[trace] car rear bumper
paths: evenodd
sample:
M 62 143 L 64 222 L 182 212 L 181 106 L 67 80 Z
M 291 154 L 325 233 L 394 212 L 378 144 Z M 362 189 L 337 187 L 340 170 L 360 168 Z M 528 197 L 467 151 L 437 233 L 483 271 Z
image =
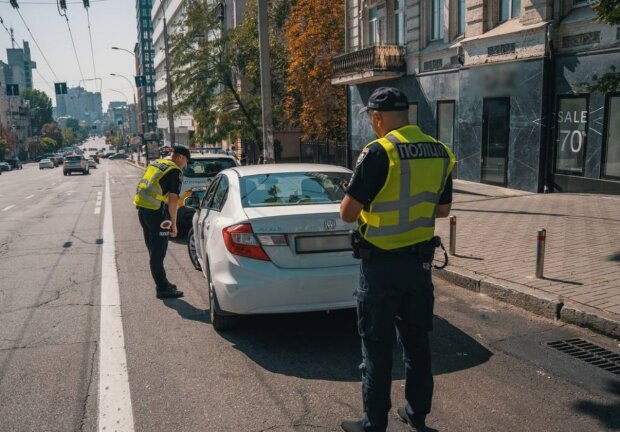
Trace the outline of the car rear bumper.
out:
M 287 313 L 332 310 L 356 307 L 356 300 L 354 295 L 359 279 L 359 265 L 308 269 L 286 269 L 278 268 L 271 262 L 234 257 L 234 261 L 215 270 L 212 274 L 219 305 L 222 311 L 239 314 Z

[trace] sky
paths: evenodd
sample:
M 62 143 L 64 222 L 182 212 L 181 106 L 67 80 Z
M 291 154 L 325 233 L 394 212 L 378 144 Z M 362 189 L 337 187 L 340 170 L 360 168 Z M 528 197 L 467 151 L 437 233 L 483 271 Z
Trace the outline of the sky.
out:
M 81 85 L 90 91 L 98 91 L 101 85 L 103 104 L 103 110 L 106 111 L 110 101 L 124 101 L 133 102 L 134 90 L 125 79 L 109 75 L 113 73 L 127 76 L 132 82 L 135 71 L 135 61 L 133 56 L 126 52 L 111 49 L 112 45 L 132 51 L 137 40 L 137 29 L 135 0 L 90 0 L 89 10 L 94 52 L 96 75 L 93 70 L 87 15 L 82 0 L 67 0 L 67 14 L 77 53 L 77 59 L 74 52 L 67 23 L 58 13 L 56 0 L 18 0 L 19 8 L 25 22 L 34 36 L 33 40 L 18 13 L 10 5 L 8 0 L 0 0 L 0 16 L 7 28 L 14 27 L 16 41 L 21 48 L 23 40 L 29 41 L 32 59 L 37 63 L 37 72 L 33 71 L 34 87 L 47 93 L 56 106 L 53 82 L 66 82 L 69 87 Z M 6 62 L 6 49 L 11 47 L 10 35 L 0 25 L 0 59 Z M 49 62 L 49 67 L 36 45 L 35 40 Z M 82 78 L 78 65 L 79 60 L 85 81 L 80 82 Z

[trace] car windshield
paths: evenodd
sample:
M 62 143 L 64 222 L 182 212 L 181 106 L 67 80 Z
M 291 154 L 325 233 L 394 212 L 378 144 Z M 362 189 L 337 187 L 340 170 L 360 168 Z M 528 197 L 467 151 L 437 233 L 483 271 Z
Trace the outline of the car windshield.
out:
M 340 184 L 349 180 L 352 175 L 344 172 L 299 172 L 295 173 L 276 173 L 248 176 L 240 178 L 240 184 L 242 207 L 282 206 L 316 204 L 329 204 L 341 202 L 344 197 L 344 192 Z
M 211 158 L 207 159 L 191 159 L 193 160 L 184 167 L 184 176 L 190 178 L 213 177 L 223 170 L 229 168 L 236 166 L 236 164 L 232 158 Z

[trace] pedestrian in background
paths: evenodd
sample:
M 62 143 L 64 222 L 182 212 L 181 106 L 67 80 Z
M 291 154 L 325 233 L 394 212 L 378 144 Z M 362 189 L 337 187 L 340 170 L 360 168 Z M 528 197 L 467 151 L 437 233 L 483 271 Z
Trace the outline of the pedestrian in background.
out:
M 361 259 L 360 282 L 356 292 L 357 300 L 358 329 L 362 343 L 362 376 L 364 417 L 358 421 L 343 421 L 340 426 L 344 432 L 386 432 L 391 401 L 392 346 L 396 330 L 402 347 L 406 373 L 405 396 L 408 405 L 397 409 L 398 418 L 417 432 L 426 431 L 426 416 L 430 413 L 433 390 L 430 347 L 428 334 L 432 327 L 434 300 L 431 267 L 437 240 L 434 236 L 435 218 L 449 216 L 452 197 L 451 171 L 456 159 L 448 147 L 425 134 L 416 126 L 408 124 L 408 99 L 396 88 L 382 87 L 373 92 L 363 112 L 367 111 L 371 125 L 378 138 L 366 146 L 361 153 L 340 208 L 341 218 L 347 222 L 358 221 L 358 227 L 352 238 L 355 257 Z
M 151 162 L 139 183 L 133 202 L 137 208 L 139 220 L 142 227 L 145 241 L 149 254 L 149 264 L 151 273 L 156 285 L 156 297 L 161 298 L 183 297 L 183 292 L 177 289 L 176 285 L 169 282 L 167 278 L 164 263 L 168 245 L 168 237 L 177 237 L 177 214 L 178 200 L 183 178 L 182 170 L 190 160 L 190 151 L 184 146 L 175 146 L 170 160 L 166 159 L 159 159 Z

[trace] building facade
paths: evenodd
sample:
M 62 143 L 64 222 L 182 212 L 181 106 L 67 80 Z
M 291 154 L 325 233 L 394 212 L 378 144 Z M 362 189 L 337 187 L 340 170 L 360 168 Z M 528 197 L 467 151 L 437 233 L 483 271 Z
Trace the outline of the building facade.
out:
M 385 85 L 398 86 L 408 95 L 410 120 L 451 147 L 457 156 L 456 176 L 462 179 L 536 192 L 552 191 L 620 193 L 620 95 L 588 93 L 585 86 L 617 63 L 620 55 L 620 29 L 599 23 L 586 0 L 346 0 L 345 53 L 334 58 L 333 84 L 348 86 L 349 140 L 353 159 L 373 137 L 367 118 L 359 113 L 374 88 Z
M 102 119 L 102 98 L 100 92 L 90 92 L 80 86 L 72 88 L 68 88 L 67 94 L 56 95 L 56 108 L 55 113 L 57 117 L 72 117 L 80 121 L 84 121 L 90 125 L 97 121 Z
M 23 41 L 23 48 L 7 48 L 6 52 L 7 56 L 7 63 L 0 62 L 0 68 L 2 71 L 2 75 L 0 75 L 0 81 L 3 85 L 10 84 L 17 84 L 20 90 L 33 88 L 32 70 L 36 68 L 36 62 L 32 61 L 29 45 L 28 41 Z
M 0 136 L 4 136 L 7 140 L 9 147 L 9 152 L 4 156 L 17 156 L 23 159 L 28 159 L 29 146 L 31 134 L 30 111 L 29 102 L 24 99 L 20 96 L 5 96 L 3 93 L 0 97 Z
M 146 77 L 146 86 L 142 87 L 138 87 L 138 94 L 139 118 L 138 127 L 141 132 L 153 132 L 157 130 L 157 115 L 155 80 L 155 71 L 154 64 L 155 52 L 153 44 L 153 22 L 151 19 L 151 13 L 153 0 L 136 0 L 137 27 L 138 41 L 135 47 L 134 51 L 136 58 L 136 75 L 142 75 Z

